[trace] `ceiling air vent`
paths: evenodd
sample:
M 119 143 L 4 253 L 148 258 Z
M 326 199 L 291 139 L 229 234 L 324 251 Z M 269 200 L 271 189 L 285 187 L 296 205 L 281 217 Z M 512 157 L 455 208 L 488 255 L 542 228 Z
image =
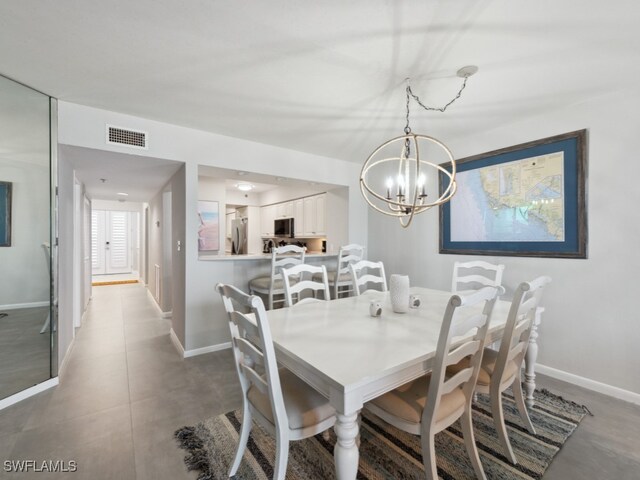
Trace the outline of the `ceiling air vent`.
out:
M 124 145 L 135 148 L 148 149 L 148 136 L 147 132 L 133 130 L 107 125 L 107 144 Z

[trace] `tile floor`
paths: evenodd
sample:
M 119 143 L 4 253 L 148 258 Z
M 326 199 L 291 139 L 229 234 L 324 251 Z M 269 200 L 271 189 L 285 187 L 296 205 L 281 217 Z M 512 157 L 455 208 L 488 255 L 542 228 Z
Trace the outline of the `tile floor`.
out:
M 96 288 L 85 323 L 78 333 L 73 351 L 57 388 L 0 411 L 0 478 L 14 479 L 33 478 L 96 479 L 159 479 L 194 479 L 197 475 L 186 470 L 182 461 L 185 452 L 178 449 L 171 433 L 179 427 L 240 406 L 239 389 L 229 350 L 187 359 L 179 358 L 169 338 L 170 321 L 160 318 L 142 286 L 138 284 Z M 548 480 L 595 479 L 640 479 L 640 407 L 620 401 L 539 375 L 539 384 L 589 407 L 595 416 L 586 418 L 555 459 L 544 478 Z M 3 465 L 6 459 L 75 460 L 79 467 L 77 473 L 57 474 L 33 473 L 29 475 L 4 472 Z
M 42 382 L 50 378 L 50 333 L 48 329 L 43 334 L 39 333 L 48 317 L 49 307 L 33 307 L 0 311 L 7 316 L 0 316 L 0 399 Z

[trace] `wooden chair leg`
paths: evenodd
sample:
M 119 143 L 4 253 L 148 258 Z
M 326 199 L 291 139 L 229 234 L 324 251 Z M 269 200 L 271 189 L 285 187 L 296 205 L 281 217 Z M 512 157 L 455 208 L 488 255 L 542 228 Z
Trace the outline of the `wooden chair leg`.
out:
M 513 464 L 517 464 L 517 460 L 513 452 L 508 436 L 504 419 L 504 414 L 502 404 L 501 391 L 496 388 L 495 389 L 491 389 L 490 396 L 491 409 L 495 428 L 497 432 L 505 454 Z
M 427 480 L 438 480 L 435 447 L 435 442 L 434 435 L 429 432 L 422 432 L 421 439 L 423 462 Z
M 535 429 L 532 423 L 527 410 L 524 399 L 520 375 L 516 375 L 512 388 L 516 405 L 518 409 L 520 416 L 530 433 L 535 434 Z
M 276 455 L 274 465 L 274 471 L 273 480 L 284 480 L 286 475 L 287 465 L 288 461 L 289 443 L 289 439 L 284 435 L 282 435 L 278 432 L 276 435 Z
M 229 477 L 232 477 L 236 474 L 241 462 L 245 450 L 252 425 L 252 416 L 245 399 L 243 406 L 243 419 L 235 457 L 232 465 L 229 471 Z
M 477 478 L 484 480 L 486 480 L 486 477 L 479 456 L 476 446 L 474 437 L 472 419 L 472 410 L 470 404 L 463 414 L 460 419 L 465 445 L 472 464 Z

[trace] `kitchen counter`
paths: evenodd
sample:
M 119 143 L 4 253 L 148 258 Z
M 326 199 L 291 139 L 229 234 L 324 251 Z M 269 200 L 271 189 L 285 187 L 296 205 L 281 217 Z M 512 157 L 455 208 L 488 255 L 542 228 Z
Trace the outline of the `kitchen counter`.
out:
M 231 261 L 254 260 L 269 260 L 272 258 L 272 254 L 268 253 L 261 253 L 257 254 L 247 254 L 235 255 L 231 254 L 217 255 L 201 255 L 197 258 L 202 261 Z M 337 257 L 338 253 L 309 252 L 305 254 L 305 258 L 326 258 Z

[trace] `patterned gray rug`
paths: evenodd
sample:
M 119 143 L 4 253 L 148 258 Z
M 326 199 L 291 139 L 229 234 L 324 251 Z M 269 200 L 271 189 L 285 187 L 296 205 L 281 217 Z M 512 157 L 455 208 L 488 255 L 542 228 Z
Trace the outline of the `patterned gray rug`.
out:
M 503 456 L 492 421 L 488 396 L 480 395 L 474 407 L 473 418 L 476 441 L 483 466 L 488 479 L 540 479 L 559 450 L 589 410 L 585 407 L 543 390 L 534 392 L 536 405 L 529 413 L 538 434 L 532 436 L 522 424 L 509 391 L 505 392 L 503 401 L 509 437 L 519 463 L 514 466 Z M 362 418 L 360 456 L 358 479 L 424 479 L 419 437 L 402 432 L 369 413 L 365 412 Z M 241 411 L 235 411 L 208 419 L 194 427 L 183 427 L 174 433 L 181 447 L 188 451 L 185 461 L 188 469 L 200 471 L 199 480 L 225 479 L 234 455 L 241 422 Z M 327 437 L 322 435 L 301 441 L 290 443 L 289 459 L 286 478 L 292 480 L 335 479 L 333 452 L 335 437 L 332 429 Z M 436 450 L 439 477 L 445 480 L 474 479 L 474 473 L 465 449 L 459 423 L 436 435 Z M 247 450 L 236 479 L 272 479 L 275 451 L 275 439 L 254 423 Z

